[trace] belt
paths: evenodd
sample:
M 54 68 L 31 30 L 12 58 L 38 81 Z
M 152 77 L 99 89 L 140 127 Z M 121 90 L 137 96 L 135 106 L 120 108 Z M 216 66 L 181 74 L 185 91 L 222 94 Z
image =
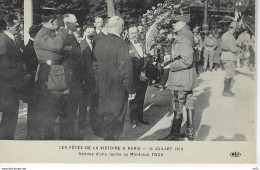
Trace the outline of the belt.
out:
M 38 64 L 42 64 L 53 65 L 62 65 L 62 62 L 59 60 L 38 60 Z

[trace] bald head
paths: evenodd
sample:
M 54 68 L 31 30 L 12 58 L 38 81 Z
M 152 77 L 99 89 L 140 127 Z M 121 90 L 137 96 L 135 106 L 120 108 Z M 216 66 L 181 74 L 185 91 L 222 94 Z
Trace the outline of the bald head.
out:
M 108 22 L 108 27 L 110 32 L 113 31 L 111 32 L 115 32 L 119 34 L 119 35 L 122 34 L 124 27 L 124 21 L 121 17 L 117 16 L 114 16 L 110 18 Z

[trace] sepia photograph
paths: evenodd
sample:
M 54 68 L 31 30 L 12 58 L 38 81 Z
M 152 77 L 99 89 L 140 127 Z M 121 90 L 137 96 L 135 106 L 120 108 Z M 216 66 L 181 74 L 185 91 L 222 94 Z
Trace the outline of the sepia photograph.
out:
M 0 153 L 0 163 L 15 162 L 25 163 L 44 162 L 92 163 L 100 159 L 99 163 L 147 163 L 256 163 L 256 129 L 257 125 L 256 108 L 257 89 L 256 76 L 256 1 L 252 0 L 0 0 Z M 200 151 L 200 156 L 189 155 Z M 176 156 L 175 160 L 171 160 L 171 156 Z M 186 161 L 181 158 L 188 155 Z

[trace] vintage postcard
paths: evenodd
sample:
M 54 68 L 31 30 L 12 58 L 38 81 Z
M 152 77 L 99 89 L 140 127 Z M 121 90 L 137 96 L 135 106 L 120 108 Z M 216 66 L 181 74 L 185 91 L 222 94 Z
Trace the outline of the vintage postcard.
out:
M 0 0 L 0 156 L 0 163 L 91 163 L 186 164 L 256 164 L 256 129 L 257 125 L 256 108 L 257 89 L 256 82 L 256 1 L 248 0 L 118 0 Z

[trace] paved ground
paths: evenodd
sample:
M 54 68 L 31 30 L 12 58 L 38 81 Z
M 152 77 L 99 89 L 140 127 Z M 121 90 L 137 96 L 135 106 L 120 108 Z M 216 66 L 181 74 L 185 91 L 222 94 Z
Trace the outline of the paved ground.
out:
M 196 116 L 195 121 L 195 128 L 197 132 L 196 139 L 198 141 L 246 141 L 254 139 L 256 120 L 254 119 L 255 115 L 256 100 L 255 96 L 256 94 L 254 74 L 248 71 L 242 70 L 237 72 L 232 90 L 237 94 L 235 98 L 222 97 L 224 71 L 202 73 L 199 78 L 199 86 L 194 91 L 194 96 L 195 112 Z M 129 115 L 126 116 L 125 126 L 122 138 L 124 140 L 156 140 L 161 137 L 163 137 L 169 133 L 170 128 L 173 117 L 171 104 L 172 96 L 169 90 L 160 91 L 156 88 L 152 86 L 149 86 L 146 96 L 144 112 L 144 119 L 150 122 L 151 124 L 147 126 L 144 125 L 133 128 L 129 120 Z M 15 139 L 20 140 L 26 139 L 26 129 L 27 109 L 27 105 L 21 102 L 20 105 L 19 119 L 15 135 Z M 94 135 L 89 125 L 82 133 L 84 133 L 84 140 L 101 140 Z M 58 127 L 55 128 L 56 136 L 58 138 Z M 185 119 L 183 122 L 183 127 L 185 127 Z

